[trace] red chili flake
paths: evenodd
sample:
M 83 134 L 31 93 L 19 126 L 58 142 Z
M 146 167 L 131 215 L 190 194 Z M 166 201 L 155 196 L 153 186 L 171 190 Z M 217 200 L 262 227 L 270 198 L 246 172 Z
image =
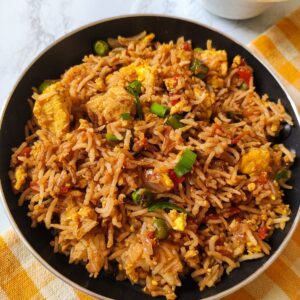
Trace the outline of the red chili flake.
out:
M 63 185 L 62 187 L 61 185 L 60 192 L 59 193 L 63 195 L 67 194 L 69 192 L 70 188 L 70 187 Z
M 247 85 L 249 85 L 251 77 L 252 77 L 252 72 L 249 68 L 245 67 L 240 67 L 237 73 L 238 73 L 239 78 L 243 80 Z
M 191 44 L 187 42 L 186 41 L 183 45 L 183 49 L 187 51 L 190 50 L 191 50 Z
M 151 239 L 149 240 L 154 239 L 155 235 L 155 231 L 149 231 L 147 234 L 147 238 Z
M 258 183 L 260 184 L 264 184 L 268 182 L 268 176 L 267 172 L 261 172 L 257 180 Z
M 174 99 L 176 100 L 171 100 L 170 102 L 171 106 L 175 106 L 180 100 L 181 99 Z
M 28 158 L 31 152 L 31 148 L 29 147 L 24 147 L 20 153 L 19 156 L 24 156 Z
M 266 226 L 262 225 L 261 225 L 258 230 L 258 237 L 263 240 L 267 237 L 268 233 L 268 228 Z
M 30 188 L 33 190 L 38 192 L 39 190 L 39 186 L 37 182 L 35 181 L 31 181 L 30 184 Z
M 174 170 L 169 170 L 169 172 L 168 173 L 170 178 L 173 182 L 175 186 L 178 186 L 179 184 L 184 182 L 185 181 L 185 177 L 184 176 L 180 177 L 177 177 L 177 176 Z

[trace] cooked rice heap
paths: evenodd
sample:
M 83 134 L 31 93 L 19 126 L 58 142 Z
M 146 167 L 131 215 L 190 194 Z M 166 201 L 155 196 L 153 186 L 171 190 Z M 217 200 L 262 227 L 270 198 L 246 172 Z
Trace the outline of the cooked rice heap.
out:
M 109 39 L 114 48 L 105 56 L 93 55 L 85 56 L 82 63 L 67 70 L 59 80 L 53 81 L 40 94 L 35 88 L 31 101 L 34 116 L 26 125 L 26 139 L 12 154 L 10 177 L 14 191 L 20 194 L 19 205 L 27 203 L 33 228 L 41 222 L 55 234 L 52 244 L 54 251 L 69 256 L 69 263 L 83 263 L 91 277 L 97 277 L 101 270 L 116 274 L 116 280 L 129 280 L 133 284 L 140 284 L 146 293 L 171 299 L 176 299 L 175 291 L 184 276 L 191 276 L 198 284 L 200 290 L 214 286 L 225 273 L 229 273 L 246 260 L 257 259 L 270 254 L 270 247 L 267 241 L 275 229 L 283 229 L 290 216 L 289 206 L 283 203 L 283 188 L 291 188 L 286 182 L 291 175 L 289 169 L 296 156 L 281 144 L 273 144 L 283 127 L 293 123 L 280 101 L 270 101 L 267 95 L 258 95 L 253 84 L 253 71 L 243 58 L 237 55 L 232 62 L 228 61 L 226 50 L 215 50 L 208 40 L 206 49 L 192 48 L 192 42 L 179 38 L 176 42 L 162 43 L 154 41 L 154 34 L 142 33 L 132 38 Z M 140 92 L 132 92 L 132 83 L 139 85 Z

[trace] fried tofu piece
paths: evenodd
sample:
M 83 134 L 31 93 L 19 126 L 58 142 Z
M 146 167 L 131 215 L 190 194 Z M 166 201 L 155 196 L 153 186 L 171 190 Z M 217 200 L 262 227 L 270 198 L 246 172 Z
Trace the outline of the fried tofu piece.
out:
M 58 82 L 53 84 L 46 88 L 42 95 L 38 95 L 35 97 L 36 101 L 33 109 L 33 113 L 40 127 L 44 129 L 47 129 L 56 135 L 60 135 L 68 131 L 71 118 L 70 109 L 71 106 L 70 101 L 61 83 Z M 49 97 L 46 97 L 48 93 Z
M 249 175 L 254 174 L 258 174 L 261 172 L 268 171 L 270 163 L 271 157 L 269 150 L 261 148 L 252 148 L 246 153 L 242 156 L 240 163 L 239 169 L 243 174 L 247 174 Z
M 129 113 L 134 116 L 136 112 L 136 107 L 134 97 L 130 94 L 122 87 L 118 86 L 114 86 L 109 89 L 105 94 L 97 95 L 87 102 L 86 106 L 89 117 L 92 121 L 100 126 L 100 125 L 116 121 L 120 119 L 120 115 L 124 113 Z

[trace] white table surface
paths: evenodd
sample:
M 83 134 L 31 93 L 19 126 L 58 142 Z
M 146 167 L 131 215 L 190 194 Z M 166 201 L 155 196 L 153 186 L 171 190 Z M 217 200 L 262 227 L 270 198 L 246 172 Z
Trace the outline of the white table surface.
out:
M 143 13 L 153 13 L 173 15 L 188 18 L 210 26 L 231 36 L 245 45 L 281 18 L 300 5 L 300 0 L 291 0 L 285 3 L 276 4 L 260 16 L 246 21 L 231 21 L 211 15 L 201 7 L 200 1 L 193 0 L 79 0 L 0 0 L 0 105 L 2 106 L 19 75 L 37 54 L 57 38 L 74 29 L 85 24 L 105 18 L 126 14 Z M 1 203 L 0 208 L 0 233 L 9 228 L 10 225 Z

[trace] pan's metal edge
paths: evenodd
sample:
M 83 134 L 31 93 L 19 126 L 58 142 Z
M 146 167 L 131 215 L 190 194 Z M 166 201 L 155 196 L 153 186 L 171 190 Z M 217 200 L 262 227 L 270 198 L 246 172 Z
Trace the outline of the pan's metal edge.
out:
M 268 70 L 278 83 L 286 95 L 296 116 L 296 118 L 299 126 L 300 124 L 300 118 L 295 105 L 287 91 L 273 71 L 255 54 L 251 50 L 240 43 L 233 38 L 222 32 L 199 22 L 185 18 L 164 14 L 130 14 L 126 15 L 122 15 L 104 19 L 81 26 L 57 39 L 49 45 L 39 54 L 35 58 L 24 70 L 18 78 L 11 91 L 7 97 L 3 106 L 2 107 L 0 115 L 0 129 L 1 131 L 4 114 L 10 99 L 14 91 L 24 76 L 34 63 L 51 48 L 65 39 L 80 31 L 95 25 L 118 19 L 140 17 L 158 17 L 183 20 L 184 21 L 198 25 L 218 33 L 231 40 L 243 48 L 252 55 Z M 56 276 L 71 286 L 95 298 L 106 300 L 114 300 L 95 293 L 83 287 L 72 281 L 57 271 L 44 260 L 31 246 L 21 232 L 18 226 L 15 222 L 6 202 L 2 186 L 2 182 L 0 182 L 0 187 L 1 199 L 7 215 L 12 226 L 17 233 L 21 240 L 38 261 Z M 292 236 L 295 231 L 300 219 L 300 208 L 299 208 L 293 224 L 283 242 L 263 266 L 241 282 L 235 286 L 225 291 L 209 297 L 204 298 L 201 300 L 215 300 L 229 295 L 243 287 L 252 281 L 265 271 L 279 256 L 287 245 Z

